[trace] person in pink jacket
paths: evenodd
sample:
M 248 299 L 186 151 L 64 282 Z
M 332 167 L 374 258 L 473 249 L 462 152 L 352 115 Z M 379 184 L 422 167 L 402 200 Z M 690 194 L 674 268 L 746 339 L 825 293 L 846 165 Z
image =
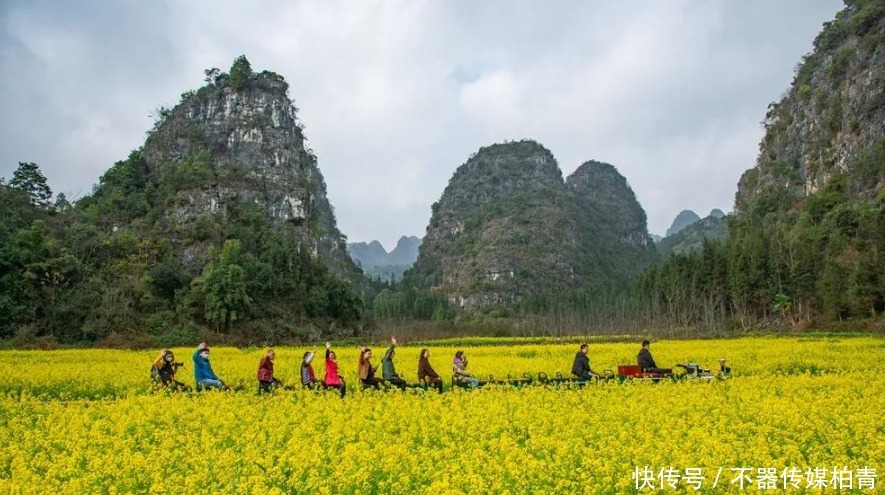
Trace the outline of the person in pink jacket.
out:
M 325 376 L 322 384 L 327 388 L 338 388 L 342 399 L 345 397 L 346 389 L 346 385 L 343 379 L 338 372 L 338 367 L 336 355 L 331 349 L 331 345 L 328 341 L 326 344 L 325 363 Z

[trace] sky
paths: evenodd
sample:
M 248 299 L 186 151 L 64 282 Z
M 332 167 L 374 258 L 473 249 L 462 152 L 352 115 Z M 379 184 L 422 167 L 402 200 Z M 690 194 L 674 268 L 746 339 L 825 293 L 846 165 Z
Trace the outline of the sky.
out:
M 565 177 L 591 158 L 613 164 L 626 177 L 647 213 L 650 232 L 662 235 L 680 210 L 691 209 L 704 216 L 714 207 L 730 212 L 740 175 L 755 164 L 766 108 L 789 88 L 797 62 L 812 48 L 812 39 L 842 6 L 838 0 L 744 0 L 592 1 L 352 0 L 239 2 L 231 0 L 155 1 L 61 0 L 57 1 L 3 0 L 0 10 L 0 177 L 10 178 L 19 161 L 37 162 L 53 190 L 75 198 L 87 195 L 105 170 L 143 144 L 157 107 L 176 104 L 181 93 L 202 85 L 206 67 L 228 70 L 234 58 L 245 53 L 255 71 L 271 70 L 284 76 L 325 179 L 340 229 L 352 242 L 377 239 L 390 251 L 401 235 L 424 236 L 432 203 L 438 200 L 455 169 L 481 147 L 506 140 L 535 139 L 553 152 Z

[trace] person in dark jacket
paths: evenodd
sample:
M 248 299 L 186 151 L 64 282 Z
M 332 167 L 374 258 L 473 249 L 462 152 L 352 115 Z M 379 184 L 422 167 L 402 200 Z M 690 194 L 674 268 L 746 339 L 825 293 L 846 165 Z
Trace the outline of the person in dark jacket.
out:
M 391 337 L 391 342 L 381 360 L 382 364 L 382 379 L 404 391 L 408 384 L 396 373 L 393 361 L 395 354 L 395 347 L 397 342 L 395 337 Z
M 153 365 L 151 371 L 152 378 L 160 385 L 176 390 L 187 390 L 190 388 L 183 383 L 174 379 L 178 368 L 185 366 L 180 362 L 175 362 L 175 358 L 173 352 L 168 349 L 164 349 Z
M 266 392 L 270 392 L 273 390 L 283 385 L 274 375 L 274 365 L 275 353 L 273 349 L 269 349 L 260 362 L 257 374 L 259 385 L 259 393 Z
M 311 364 L 316 355 L 316 350 L 304 352 L 302 363 L 301 361 L 300 373 L 302 385 L 306 388 L 314 389 L 318 382 L 316 378 L 314 370 Z
M 429 361 L 429 350 L 425 348 L 421 350 L 421 353 L 419 358 L 418 375 L 419 380 L 436 388 L 441 394 L 443 391 L 443 382 L 440 376 L 434 370 Z
M 644 340 L 641 345 L 642 347 L 637 356 L 637 363 L 645 373 L 658 373 L 663 374 L 672 373 L 672 369 L 662 369 L 657 366 L 649 350 L 650 343 L 648 340 Z
M 572 369 L 572 374 L 577 377 L 579 381 L 586 381 L 592 378 L 599 378 L 599 375 L 590 368 L 589 359 L 587 355 L 589 350 L 588 344 L 583 343 L 575 356 Z

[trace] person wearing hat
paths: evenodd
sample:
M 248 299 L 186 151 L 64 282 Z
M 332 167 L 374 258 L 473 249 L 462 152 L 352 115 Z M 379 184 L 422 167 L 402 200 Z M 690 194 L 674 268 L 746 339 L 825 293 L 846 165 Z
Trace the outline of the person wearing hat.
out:
M 189 388 L 183 383 L 175 380 L 175 375 L 178 367 L 183 367 L 183 363 L 179 362 L 175 362 L 175 358 L 173 352 L 168 349 L 164 349 L 154 363 L 151 370 L 151 376 L 158 384 L 164 387 L 169 387 L 175 389 L 187 390 Z
M 207 344 L 201 343 L 193 355 L 195 381 L 198 390 L 203 389 L 216 389 L 223 390 L 226 388 L 224 383 L 219 379 L 212 369 L 209 359 L 209 348 Z

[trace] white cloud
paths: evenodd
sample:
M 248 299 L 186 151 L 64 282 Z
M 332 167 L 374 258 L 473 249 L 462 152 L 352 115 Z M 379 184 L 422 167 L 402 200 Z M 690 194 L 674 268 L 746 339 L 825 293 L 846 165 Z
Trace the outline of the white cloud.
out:
M 505 70 L 498 70 L 482 76 L 477 80 L 463 85 L 460 92 L 460 103 L 463 110 L 469 118 L 478 123 L 494 127 L 508 126 L 517 128 L 526 117 L 523 107 L 523 92 L 513 74 Z
M 0 81 L 0 103 L 7 113 L 0 125 L 0 175 L 9 176 L 19 160 L 38 161 L 56 191 L 88 191 L 102 172 L 143 142 L 151 109 L 176 102 L 180 93 L 200 85 L 204 67 L 227 68 L 235 56 L 246 53 L 256 70 L 269 69 L 286 76 L 311 145 L 317 154 L 342 231 L 353 240 L 378 239 L 391 248 L 401 234 L 423 234 L 431 209 L 455 169 L 480 147 L 505 139 L 534 138 L 553 151 L 566 175 L 587 159 L 609 160 L 627 177 L 648 213 L 650 230 L 662 233 L 679 210 L 690 207 L 703 214 L 715 207 L 729 210 L 740 174 L 754 163 L 764 108 L 788 86 L 793 66 L 808 49 L 817 30 L 840 8 L 837 0 L 766 2 L 672 2 L 638 3 L 417 1 L 270 1 L 246 4 L 229 0 L 161 3 L 123 2 L 111 5 L 93 0 L 50 3 L 10 0 L 0 7 L 0 70 L 18 76 Z

